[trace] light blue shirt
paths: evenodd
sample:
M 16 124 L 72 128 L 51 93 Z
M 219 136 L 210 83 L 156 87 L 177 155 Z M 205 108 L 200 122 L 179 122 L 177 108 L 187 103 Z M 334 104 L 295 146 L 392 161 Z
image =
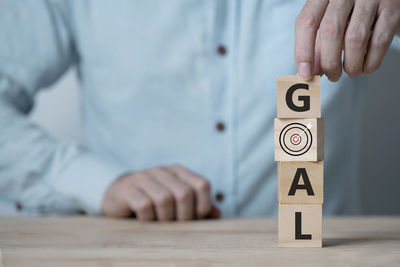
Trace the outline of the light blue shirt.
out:
M 103 194 L 110 183 L 128 171 L 135 172 L 154 167 L 180 164 L 208 179 L 211 183 L 213 196 L 219 193 L 225 194 L 223 202 L 212 201 L 221 209 L 224 216 L 249 216 L 274 215 L 278 209 L 276 164 L 273 157 L 273 120 L 276 115 L 276 76 L 296 74 L 296 67 L 293 54 L 294 38 L 294 21 L 304 2 L 275 0 L 265 1 L 190 0 L 102 1 L 0 0 L 0 197 L 9 203 L 18 203 L 24 212 L 69 213 L 83 210 L 90 214 L 99 214 Z M 356 165 L 359 152 L 359 122 L 363 111 L 365 78 L 351 80 L 345 75 L 338 84 L 322 79 L 322 115 L 325 119 L 325 214 L 353 212 L 359 209 Z M 35 93 L 55 82 L 72 65 L 77 67 L 81 85 L 83 116 L 88 147 L 55 139 L 25 116 L 33 108 Z M 226 55 L 218 53 L 218 46 L 226 47 Z M 218 122 L 226 126 L 222 132 L 217 129 Z

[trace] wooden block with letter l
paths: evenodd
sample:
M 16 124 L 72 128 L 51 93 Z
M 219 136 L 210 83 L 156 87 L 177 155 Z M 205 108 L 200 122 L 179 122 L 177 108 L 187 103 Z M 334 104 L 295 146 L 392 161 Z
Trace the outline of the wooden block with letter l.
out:
M 300 76 L 297 75 L 293 76 L 277 76 L 277 118 L 320 118 L 321 116 L 320 84 L 320 76 L 314 76 L 312 80 L 308 81 L 304 81 Z
M 322 205 L 319 204 L 315 205 L 301 205 L 283 204 L 279 204 L 278 231 L 278 247 L 322 247 Z
M 323 161 L 324 151 L 324 127 L 323 118 L 311 118 L 309 119 L 275 119 L 274 125 L 275 151 L 275 161 Z
M 317 162 L 278 162 L 278 201 L 282 204 L 323 204 L 323 161 L 319 161 Z

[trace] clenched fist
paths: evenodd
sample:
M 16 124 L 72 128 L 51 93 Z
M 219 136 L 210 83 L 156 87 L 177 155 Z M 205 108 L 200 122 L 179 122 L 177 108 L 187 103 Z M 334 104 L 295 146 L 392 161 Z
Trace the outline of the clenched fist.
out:
M 351 77 L 355 77 L 361 74 L 367 75 L 377 70 L 381 63 L 396 33 L 400 33 L 400 0 L 308 0 L 296 20 L 295 41 L 295 57 L 299 74 L 306 80 L 310 79 L 313 74 L 324 74 L 332 81 L 337 81 L 342 73 L 342 68 Z M 344 51 L 344 56 L 342 61 L 342 51 Z
M 219 212 L 216 208 L 212 206 L 210 192 L 210 185 L 207 180 L 178 165 L 168 167 L 161 167 L 122 176 L 109 186 L 105 193 L 102 204 L 102 211 L 105 216 L 116 217 L 126 217 L 135 214 L 138 219 L 146 221 L 153 220 L 167 221 L 170 220 L 185 220 L 198 219 L 206 217 L 216 218 L 219 217 Z

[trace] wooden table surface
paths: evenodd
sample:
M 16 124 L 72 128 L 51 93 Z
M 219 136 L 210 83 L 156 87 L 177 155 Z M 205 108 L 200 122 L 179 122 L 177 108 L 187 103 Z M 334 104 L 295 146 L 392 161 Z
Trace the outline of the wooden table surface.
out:
M 81 216 L 83 217 L 0 217 L 0 266 L 151 266 L 246 266 L 400 266 L 400 217 L 365 217 L 343 218 L 324 218 L 324 248 L 277 248 L 277 220 L 272 218 L 254 219 L 240 219 L 188 222 L 184 223 L 141 223 L 134 220 L 118 220 Z

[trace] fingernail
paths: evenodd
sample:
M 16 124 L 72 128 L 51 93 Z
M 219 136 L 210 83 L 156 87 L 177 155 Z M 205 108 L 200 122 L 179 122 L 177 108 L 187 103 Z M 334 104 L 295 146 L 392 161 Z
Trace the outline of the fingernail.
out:
M 309 63 L 305 62 L 301 62 L 300 64 L 299 62 L 299 75 L 305 80 L 310 80 L 312 78 L 312 74 L 311 65 Z

